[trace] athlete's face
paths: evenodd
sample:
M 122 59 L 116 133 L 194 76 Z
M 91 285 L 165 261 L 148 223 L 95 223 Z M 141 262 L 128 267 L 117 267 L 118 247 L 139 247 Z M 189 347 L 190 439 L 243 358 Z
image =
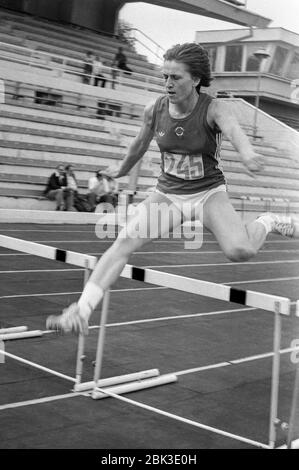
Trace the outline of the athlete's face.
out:
M 193 94 L 195 90 L 195 87 L 199 84 L 199 79 L 193 78 L 188 70 L 188 67 L 183 63 L 172 60 L 164 62 L 163 70 L 163 74 L 165 82 L 166 92 L 169 98 L 169 101 L 174 104 L 181 103 L 188 100 Z

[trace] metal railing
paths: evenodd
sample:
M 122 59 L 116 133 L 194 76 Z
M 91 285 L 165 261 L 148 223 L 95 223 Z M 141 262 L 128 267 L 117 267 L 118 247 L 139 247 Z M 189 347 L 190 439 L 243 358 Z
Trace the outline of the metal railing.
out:
M 97 74 L 90 74 L 86 75 L 84 72 L 84 67 L 85 61 L 53 53 L 38 50 L 16 45 L 0 42 L 0 48 L 10 49 L 9 51 L 1 50 L 0 60 L 7 60 L 27 66 L 52 71 L 54 76 L 59 77 L 66 77 L 72 75 L 82 80 L 85 75 L 88 81 L 94 80 Z M 161 92 L 163 89 L 163 79 L 152 75 L 140 73 L 132 71 L 130 75 L 121 69 L 103 65 L 102 68 L 102 74 L 107 74 L 103 76 L 111 85 L 111 89 L 118 85 L 154 92 Z M 80 71 L 74 69 L 75 67 L 80 68 Z M 18 57 L 21 53 L 23 57 Z
M 146 54 L 148 58 L 156 64 L 161 65 L 163 61 L 163 54 L 165 53 L 165 49 L 161 46 L 155 41 L 146 34 L 137 28 L 131 27 L 122 28 L 130 34 L 129 39 L 131 39 L 137 52 L 140 53 L 145 50 L 145 54 Z
M 294 160 L 299 161 L 299 132 L 258 108 L 258 134 L 260 142 L 267 144 L 276 149 L 282 155 Z M 253 129 L 253 121 L 256 108 L 246 101 L 240 98 L 229 98 L 228 101 L 234 103 L 234 110 L 239 122 L 244 128 Z

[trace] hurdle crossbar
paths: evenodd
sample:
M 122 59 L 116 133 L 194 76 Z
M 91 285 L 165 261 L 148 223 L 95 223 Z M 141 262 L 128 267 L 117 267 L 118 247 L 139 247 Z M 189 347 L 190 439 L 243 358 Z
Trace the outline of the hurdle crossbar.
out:
M 2 335 L 14 333 L 24 332 L 28 330 L 28 327 L 26 326 L 16 326 L 18 327 L 14 327 L 2 328 L 0 330 L 0 336 Z
M 247 290 L 239 289 L 223 284 L 200 280 L 155 270 L 142 268 L 127 264 L 121 273 L 121 277 L 140 281 L 151 284 L 195 294 L 235 303 L 274 312 L 277 312 L 277 303 L 279 303 L 279 314 L 290 315 L 290 299 L 283 297 Z M 71 251 L 62 250 L 57 248 L 11 237 L 0 235 L 0 246 L 17 251 L 20 251 L 42 257 L 67 263 L 73 265 L 93 270 L 97 262 L 97 257 Z
M 72 265 L 84 268 L 88 267 L 88 269 L 94 269 L 97 262 L 97 257 L 71 251 L 64 250 L 49 246 L 29 241 L 11 237 L 0 235 L 0 246 L 16 251 L 19 251 L 37 256 L 62 262 Z
M 151 284 L 157 285 L 198 295 L 215 298 L 216 299 L 240 304 L 277 313 L 277 307 L 280 314 L 290 315 L 290 300 L 289 298 L 257 292 L 249 290 L 243 290 L 231 287 L 224 284 L 210 282 L 163 272 L 146 268 L 142 268 L 127 264 L 121 273 L 121 277 L 127 278 Z

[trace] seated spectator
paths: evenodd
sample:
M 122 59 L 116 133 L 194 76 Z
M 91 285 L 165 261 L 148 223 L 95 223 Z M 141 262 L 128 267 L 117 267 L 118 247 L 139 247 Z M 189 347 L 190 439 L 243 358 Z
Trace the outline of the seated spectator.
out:
M 98 86 L 98 82 L 101 81 L 101 87 L 103 87 L 104 89 L 107 80 L 101 72 L 103 72 L 103 64 L 100 59 L 99 55 L 96 55 L 92 65 L 92 73 L 94 77 L 94 86 Z
M 88 191 L 87 198 L 93 212 L 99 203 L 108 203 L 113 205 L 114 199 L 110 193 L 111 193 L 107 177 L 104 176 L 101 171 L 97 171 L 95 176 L 90 178 L 88 184 Z
M 90 81 L 93 70 L 93 64 L 94 56 L 92 52 L 91 51 L 87 51 L 86 53 L 86 57 L 84 62 L 84 66 L 83 70 L 84 74 L 82 75 L 82 79 L 84 84 L 90 84 Z
M 56 210 L 60 211 L 63 210 L 71 210 L 69 209 L 72 205 L 72 201 L 70 197 L 70 193 L 67 187 L 67 180 L 65 170 L 63 165 L 57 165 L 55 172 L 51 174 L 47 182 L 47 184 L 43 194 L 50 200 L 56 201 Z

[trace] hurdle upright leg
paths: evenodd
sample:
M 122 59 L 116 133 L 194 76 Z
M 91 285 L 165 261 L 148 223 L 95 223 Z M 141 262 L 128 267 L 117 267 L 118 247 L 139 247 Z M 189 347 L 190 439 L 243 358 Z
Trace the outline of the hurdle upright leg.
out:
M 110 290 L 106 290 L 104 294 L 102 307 L 101 318 L 100 326 L 99 331 L 97 347 L 96 356 L 94 375 L 94 390 L 98 383 L 101 374 L 103 355 L 106 326 L 109 308 Z
M 294 428 L 295 423 L 296 409 L 299 404 L 299 367 L 296 368 L 296 373 L 294 387 L 293 395 L 292 399 L 291 412 L 289 422 L 288 434 L 287 439 L 287 448 L 290 449 L 292 448 L 292 443 Z
M 78 341 L 77 357 L 76 364 L 76 385 L 80 384 L 82 379 L 83 369 L 83 364 L 85 357 L 84 353 L 85 349 L 85 336 L 81 334 L 79 334 Z M 86 266 L 84 272 L 84 287 L 86 284 L 91 274 L 91 271 L 88 266 L 88 262 L 86 259 L 85 266 Z
M 280 303 L 275 301 L 274 333 L 273 345 L 274 353 L 272 365 L 272 374 L 271 397 L 270 417 L 269 438 L 269 446 L 274 449 L 276 440 L 276 430 L 277 420 L 278 406 L 279 384 L 280 358 L 281 331 L 281 326 Z

